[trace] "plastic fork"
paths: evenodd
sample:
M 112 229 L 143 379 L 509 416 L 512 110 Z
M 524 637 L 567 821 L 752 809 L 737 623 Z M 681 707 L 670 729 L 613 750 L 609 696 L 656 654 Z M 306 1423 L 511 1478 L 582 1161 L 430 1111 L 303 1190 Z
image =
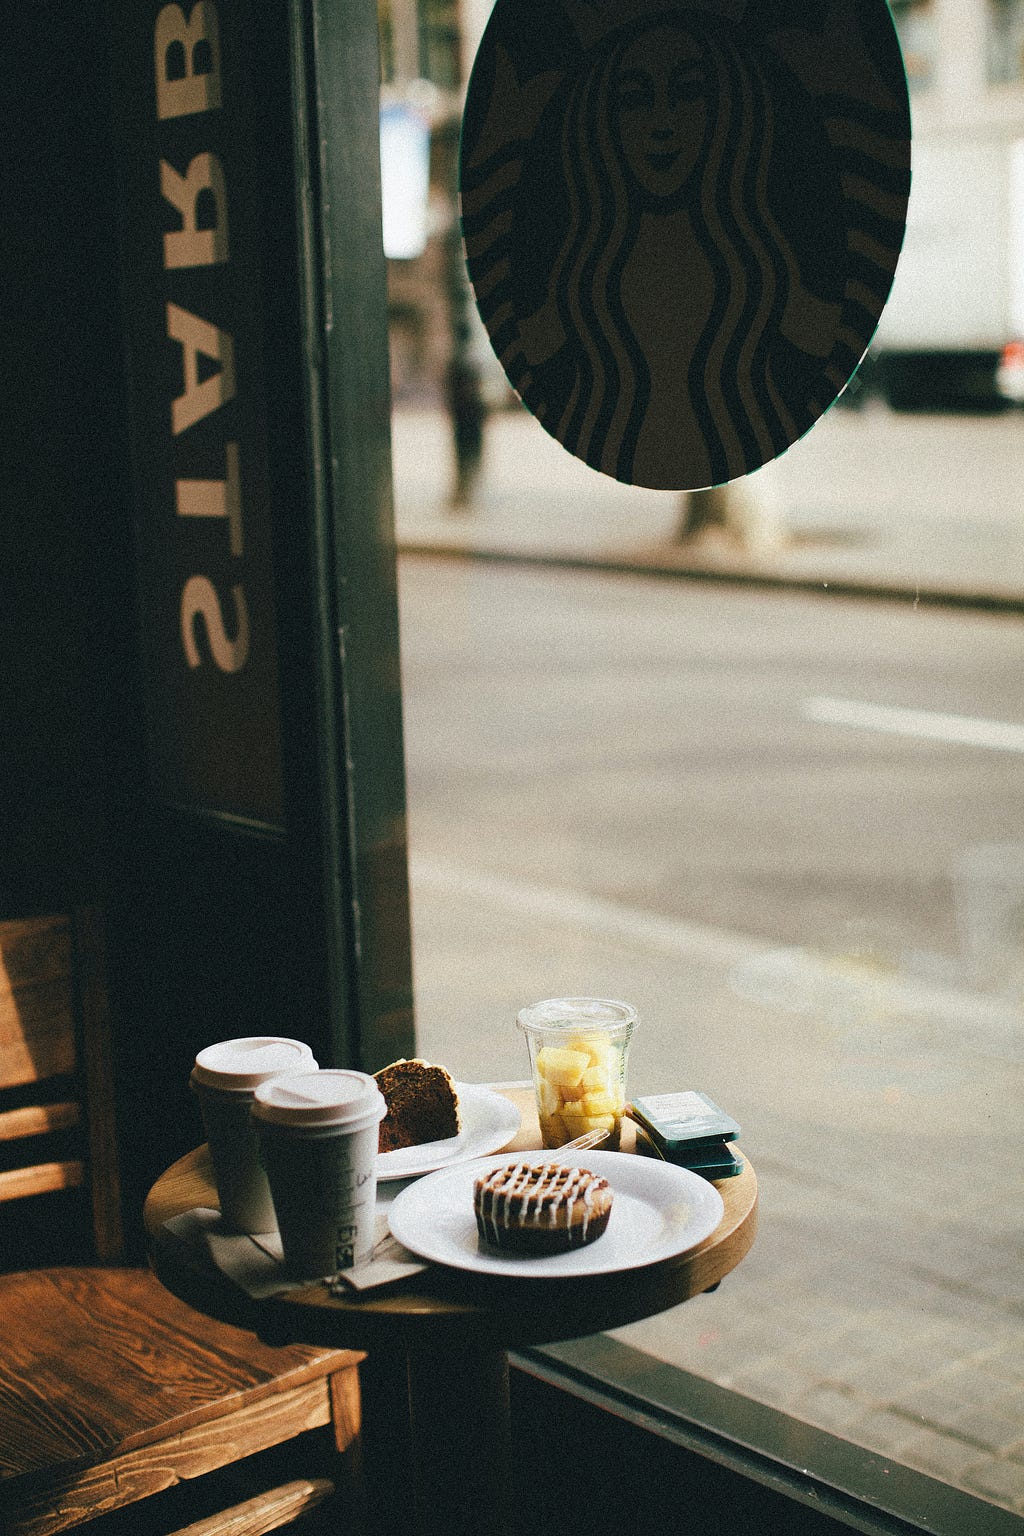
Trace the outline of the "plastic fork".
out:
M 557 1150 L 563 1151 L 589 1148 L 594 1147 L 608 1138 L 609 1134 L 608 1130 L 604 1128 L 596 1128 L 561 1145 Z

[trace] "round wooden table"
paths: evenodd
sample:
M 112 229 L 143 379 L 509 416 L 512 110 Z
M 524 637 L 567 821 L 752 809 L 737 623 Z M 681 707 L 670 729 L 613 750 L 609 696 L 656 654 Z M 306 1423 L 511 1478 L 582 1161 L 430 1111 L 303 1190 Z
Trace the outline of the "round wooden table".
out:
M 213 1266 L 160 1239 L 165 1222 L 197 1207 L 218 1206 L 210 1161 L 204 1145 L 172 1165 L 151 1189 L 144 1211 L 154 1272 L 170 1291 L 198 1310 L 250 1329 L 267 1342 L 320 1344 L 371 1351 L 401 1352 L 407 1363 L 414 1485 L 421 1531 L 456 1536 L 497 1536 L 505 1531 L 509 1438 L 508 1349 L 586 1336 L 644 1319 L 711 1289 L 740 1262 L 752 1244 L 756 1230 L 757 1182 L 748 1159 L 741 1174 L 717 1184 L 725 1206 L 722 1221 L 712 1235 L 682 1256 L 614 1274 L 551 1280 L 509 1278 L 431 1267 L 384 1292 L 336 1296 L 318 1281 L 257 1302 Z M 506 1149 L 513 1153 L 541 1147 L 532 1088 L 503 1089 L 521 1110 L 522 1129 Z M 621 1155 L 642 1155 L 645 1141 L 625 1122 Z

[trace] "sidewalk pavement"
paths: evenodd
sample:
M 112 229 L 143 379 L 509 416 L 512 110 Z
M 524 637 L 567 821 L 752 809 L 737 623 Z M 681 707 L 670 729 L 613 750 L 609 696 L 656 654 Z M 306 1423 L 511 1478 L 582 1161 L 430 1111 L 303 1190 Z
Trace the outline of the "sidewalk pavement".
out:
M 397 533 L 400 550 L 468 557 L 523 560 L 698 579 L 718 579 L 1020 611 L 1024 603 L 1024 420 L 1018 413 L 994 416 L 897 415 L 876 401 L 859 410 L 835 408 L 782 457 L 729 487 L 737 515 L 732 529 L 710 528 L 694 539 L 680 540 L 682 496 L 622 485 L 576 461 L 521 407 L 493 411 L 487 421 L 482 471 L 470 506 L 454 509 L 448 500 L 453 478 L 451 436 L 445 413 L 435 408 L 400 406 L 393 415 L 393 449 Z

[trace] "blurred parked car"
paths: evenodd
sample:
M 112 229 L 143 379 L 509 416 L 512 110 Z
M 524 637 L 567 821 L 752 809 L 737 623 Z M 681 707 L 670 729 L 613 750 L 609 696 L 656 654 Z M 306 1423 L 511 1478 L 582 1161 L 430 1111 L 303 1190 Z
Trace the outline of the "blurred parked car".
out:
M 1014 395 L 1008 393 L 1020 371 L 1020 296 L 1024 288 L 1024 142 L 1000 122 L 977 123 L 970 135 L 950 123 L 915 130 L 912 183 L 905 241 L 892 290 L 873 342 L 880 392 L 894 410 L 1002 410 Z
M 996 384 L 1001 397 L 1014 404 L 1024 405 L 1024 340 L 1018 340 L 1008 343 L 1004 348 L 996 372 Z

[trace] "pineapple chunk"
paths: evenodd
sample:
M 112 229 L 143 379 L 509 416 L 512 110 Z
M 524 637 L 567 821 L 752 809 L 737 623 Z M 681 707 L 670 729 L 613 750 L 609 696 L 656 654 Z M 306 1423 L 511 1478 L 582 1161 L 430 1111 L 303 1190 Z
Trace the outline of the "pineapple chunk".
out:
M 573 1038 L 568 1048 L 587 1054 L 589 1066 L 602 1068 L 606 1071 L 610 1069 L 613 1061 L 615 1048 L 614 1043 L 605 1037 L 580 1037 Z
M 616 1111 L 616 1105 L 613 1096 L 606 1091 L 586 1093 L 583 1097 L 582 1102 L 583 1112 L 589 1116 L 600 1116 L 613 1115 Z
M 537 1080 L 537 1096 L 539 1113 L 542 1117 L 557 1114 L 561 1105 L 562 1099 L 557 1087 L 550 1083 L 545 1077 L 539 1076 Z
M 589 1066 L 583 1074 L 581 1085 L 584 1093 L 605 1091 L 609 1090 L 608 1073 L 603 1066 Z
M 551 1149 L 563 1145 L 566 1140 L 571 1139 L 570 1134 L 566 1128 L 563 1118 L 560 1114 L 540 1115 L 540 1124 L 543 1147 Z
M 589 1057 L 583 1052 L 560 1047 L 544 1046 L 538 1051 L 535 1064 L 537 1076 L 556 1088 L 576 1090 L 589 1063 Z

